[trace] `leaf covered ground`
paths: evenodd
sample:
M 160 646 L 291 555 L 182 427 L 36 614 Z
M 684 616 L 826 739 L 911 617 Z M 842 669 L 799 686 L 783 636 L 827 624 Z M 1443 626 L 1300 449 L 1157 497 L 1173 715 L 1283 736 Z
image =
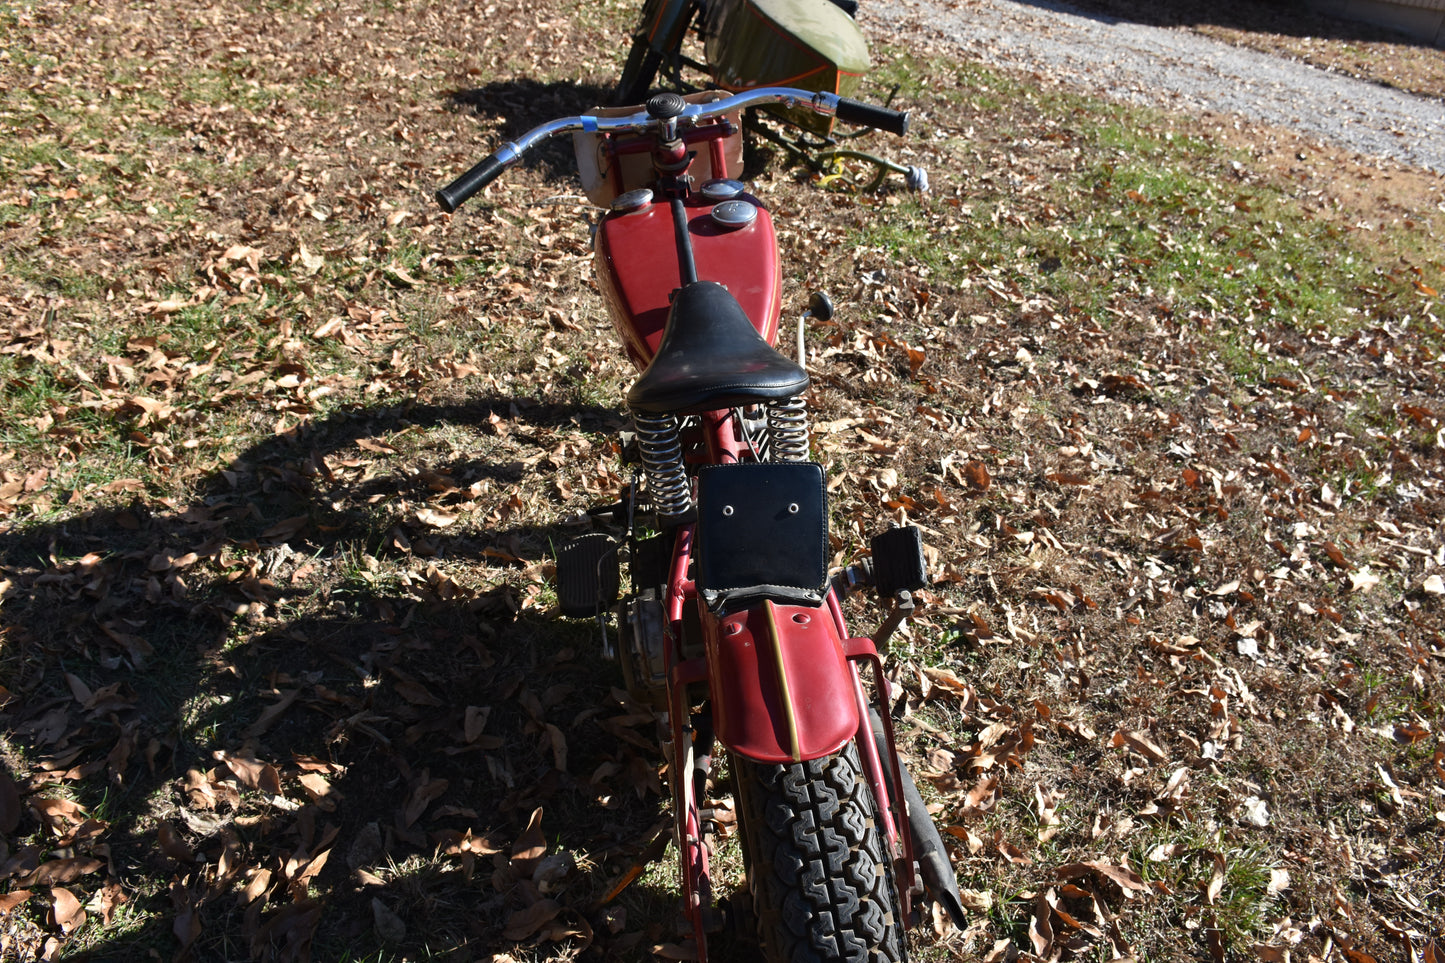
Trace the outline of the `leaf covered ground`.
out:
M 429 204 L 430 192 L 508 136 L 604 101 L 618 71 L 632 7 L 549 0 L 469 9 L 356 0 L 127 3 L 0 2 L 0 732 L 0 957 L 19 959 L 530 960 L 684 958 L 670 858 L 646 859 L 668 815 L 650 714 L 629 702 L 591 627 L 555 617 L 553 551 L 627 482 L 614 441 L 629 376 L 591 282 L 587 207 L 559 149 L 450 218 Z M 993 72 L 908 37 L 874 34 L 873 98 L 894 86 L 916 117 L 910 141 L 866 143 L 931 172 L 931 194 L 859 193 L 754 150 L 747 175 L 780 224 L 789 316 L 822 288 L 840 311 L 809 330 L 817 456 L 831 476 L 835 563 L 856 560 L 889 518 L 923 526 L 937 582 L 888 662 L 911 765 L 949 835 L 971 919 L 963 931 L 927 920 L 912 949 L 918 959 L 1438 960 L 1445 906 L 1445 746 L 1442 742 L 1445 414 L 1440 370 L 1445 186 L 1439 177 L 1352 159 L 1275 131 L 1118 107 L 1035 78 Z M 875 606 L 850 602 L 859 630 L 881 617 Z M 639 864 L 641 879 L 611 900 L 612 885 Z

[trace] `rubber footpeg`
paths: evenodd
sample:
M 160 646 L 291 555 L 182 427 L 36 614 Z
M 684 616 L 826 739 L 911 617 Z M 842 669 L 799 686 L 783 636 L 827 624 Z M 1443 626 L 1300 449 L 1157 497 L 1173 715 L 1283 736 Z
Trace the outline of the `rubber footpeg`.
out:
M 575 538 L 563 546 L 557 556 L 556 584 L 560 611 L 564 616 L 576 618 L 591 618 L 611 607 L 618 599 L 620 581 L 617 541 L 604 533 L 590 533 Z
M 875 587 L 882 598 L 892 597 L 900 591 L 913 591 L 926 587 L 929 582 L 920 529 L 911 525 L 891 529 L 871 539 Z

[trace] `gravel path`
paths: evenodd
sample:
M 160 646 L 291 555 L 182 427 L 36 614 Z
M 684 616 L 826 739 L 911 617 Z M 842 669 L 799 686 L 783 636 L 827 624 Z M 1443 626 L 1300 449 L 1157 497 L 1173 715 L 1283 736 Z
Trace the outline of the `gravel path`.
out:
M 1048 74 L 1072 86 L 1122 99 L 1182 111 L 1215 111 L 1294 130 L 1345 149 L 1445 173 L 1445 103 L 1215 41 L 1182 28 L 1164 28 L 1090 14 L 1064 4 L 1037 0 L 865 0 L 866 15 L 898 28 L 917 30 L 939 42 L 955 44 L 970 56 L 991 65 Z

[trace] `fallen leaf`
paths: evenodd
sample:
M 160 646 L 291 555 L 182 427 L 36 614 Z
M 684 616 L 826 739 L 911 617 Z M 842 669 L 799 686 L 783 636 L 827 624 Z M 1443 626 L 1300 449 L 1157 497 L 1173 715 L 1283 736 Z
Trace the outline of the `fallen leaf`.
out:
M 23 904 L 33 895 L 31 890 L 19 889 L 0 895 L 0 914 L 7 914 Z
M 63 888 L 55 888 L 50 891 L 51 901 L 50 917 L 53 925 L 60 927 L 63 932 L 70 933 L 85 922 L 86 915 L 81 903 L 73 893 Z
M 51 860 L 41 864 L 32 872 L 17 881 L 22 887 L 39 886 L 51 887 L 67 884 L 104 867 L 105 863 L 90 857 L 70 857 Z
M 554 900 L 543 899 L 523 909 L 513 912 L 509 917 L 503 932 L 504 938 L 514 941 L 521 941 L 536 934 L 543 926 L 559 914 L 562 906 Z
M 1351 591 L 1367 593 L 1380 583 L 1380 579 L 1368 568 L 1363 568 L 1350 574 Z
M 1157 746 L 1141 733 L 1121 729 L 1116 731 L 1111 738 L 1110 745 L 1114 747 L 1127 746 L 1154 762 L 1159 763 L 1165 762 L 1168 757 L 1164 750 Z
M 429 778 L 429 772 L 424 770 L 420 782 L 413 791 L 406 804 L 403 815 L 403 827 L 409 827 L 417 821 L 431 803 L 445 792 L 449 786 L 449 780 L 439 778 L 434 780 Z
M 512 848 L 511 857 L 513 861 L 521 861 L 537 859 L 545 855 L 547 848 L 546 840 L 541 827 L 543 811 L 542 807 L 537 807 L 531 815 L 528 826 L 521 836 L 517 839 Z
M 384 904 L 380 898 L 373 897 L 371 904 L 374 926 L 378 935 L 384 943 L 395 944 L 401 943 L 406 938 L 406 926 L 404 921 Z

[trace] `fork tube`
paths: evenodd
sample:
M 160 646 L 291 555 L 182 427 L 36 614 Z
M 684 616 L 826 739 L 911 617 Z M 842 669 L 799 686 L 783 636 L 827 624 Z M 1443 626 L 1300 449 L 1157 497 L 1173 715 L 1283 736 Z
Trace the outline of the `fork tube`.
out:
M 670 201 L 674 222 L 679 261 L 679 271 L 682 285 L 695 284 L 698 279 L 684 202 L 679 198 L 674 198 Z
M 883 826 L 885 838 L 896 857 L 898 851 L 898 831 L 893 816 L 893 809 L 888 779 L 883 769 L 877 745 L 872 730 L 867 704 L 856 665 L 850 662 L 853 679 L 854 696 L 860 720 L 856 740 L 868 779 L 873 791 Z M 834 591 L 829 590 L 827 597 L 827 604 L 840 637 L 845 639 L 849 637 L 840 604 Z
M 727 164 L 723 138 L 711 138 L 708 143 L 710 164 L 713 178 L 726 178 L 730 176 L 727 170 Z

